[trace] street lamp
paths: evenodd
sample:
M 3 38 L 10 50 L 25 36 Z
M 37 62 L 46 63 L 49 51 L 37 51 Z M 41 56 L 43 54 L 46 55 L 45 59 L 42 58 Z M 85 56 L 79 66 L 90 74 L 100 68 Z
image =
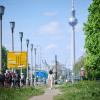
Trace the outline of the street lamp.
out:
M 33 44 L 31 44 L 31 87 L 33 84 Z
M 27 49 L 27 72 L 26 85 L 28 86 L 29 81 L 29 77 L 28 66 L 28 49 L 29 43 L 29 39 L 26 39 Z
M 21 53 L 22 51 L 22 42 L 23 36 L 23 32 L 19 32 L 21 44 Z
M 35 58 L 35 64 L 34 75 L 34 87 L 36 84 L 36 58 L 37 52 L 37 48 L 34 48 Z
M 2 17 L 4 14 L 5 7 L 0 5 L 0 73 L 1 75 L 2 63 Z
M 15 26 L 15 22 L 11 21 L 10 24 L 12 36 L 12 51 L 14 51 L 14 34 L 13 36 Z
M 57 60 L 57 55 L 55 55 L 55 84 L 57 84 L 57 75 L 58 77 L 57 73 L 58 75 L 57 70 L 57 65 L 58 67 Z
M 22 44 L 23 32 L 19 32 L 21 45 L 21 53 L 22 51 Z M 21 77 L 22 75 L 22 65 L 20 65 L 20 69 L 21 67 L 20 72 Z M 21 84 L 21 78 L 20 80 L 20 86 Z

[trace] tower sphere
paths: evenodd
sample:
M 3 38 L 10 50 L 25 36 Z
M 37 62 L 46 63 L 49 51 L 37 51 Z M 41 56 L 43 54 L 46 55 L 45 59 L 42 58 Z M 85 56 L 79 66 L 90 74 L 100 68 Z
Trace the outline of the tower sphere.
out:
M 77 24 L 77 19 L 75 17 L 71 17 L 69 20 L 69 24 L 73 27 Z

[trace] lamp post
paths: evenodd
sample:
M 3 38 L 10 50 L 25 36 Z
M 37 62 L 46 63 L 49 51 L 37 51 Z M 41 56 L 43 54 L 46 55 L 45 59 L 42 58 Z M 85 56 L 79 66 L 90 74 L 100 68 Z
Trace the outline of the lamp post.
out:
M 2 73 L 1 69 L 2 71 L 2 17 L 4 14 L 5 7 L 0 5 L 0 74 Z
M 23 32 L 19 32 L 21 45 L 21 53 L 22 51 L 22 42 L 23 36 Z M 20 74 L 22 77 L 22 65 L 20 63 Z M 21 82 L 21 78 L 20 81 L 20 87 L 22 85 Z
M 33 44 L 31 44 L 31 87 L 33 84 Z
M 34 48 L 35 58 L 35 64 L 34 75 L 34 87 L 36 84 L 36 58 L 37 52 L 37 48 Z
M 19 32 L 21 45 L 21 53 L 22 51 L 22 42 L 23 36 L 23 32 Z
M 72 14 L 69 20 L 69 23 L 72 28 L 73 34 L 72 33 L 72 38 L 73 48 L 72 46 L 73 53 L 73 57 L 72 60 L 73 58 L 72 62 L 72 66 L 74 66 L 75 62 L 75 27 L 77 24 L 77 20 L 75 14 L 76 10 L 75 12 L 74 1 L 75 0 L 72 0 L 72 9 L 71 14 Z M 73 67 L 72 70 L 72 84 L 74 82 L 73 75 Z
M 12 51 L 14 51 L 14 34 L 15 22 L 11 21 L 10 23 L 12 36 Z
M 57 55 L 55 55 L 55 84 L 57 84 L 57 75 L 58 77 L 57 73 L 58 75 L 57 70 Z
M 27 49 L 27 74 L 26 83 L 27 87 L 29 83 L 29 77 L 28 64 L 28 49 L 29 43 L 29 39 L 26 39 Z

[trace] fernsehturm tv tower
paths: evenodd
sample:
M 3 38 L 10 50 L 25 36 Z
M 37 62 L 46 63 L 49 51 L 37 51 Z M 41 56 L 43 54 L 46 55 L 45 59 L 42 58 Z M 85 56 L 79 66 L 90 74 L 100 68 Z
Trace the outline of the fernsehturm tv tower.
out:
M 75 15 L 76 11 L 75 10 L 74 4 L 74 0 L 72 0 L 72 7 L 71 16 L 69 20 L 69 24 L 70 24 L 72 28 L 72 33 L 73 31 L 72 36 L 72 46 L 73 44 L 72 50 L 72 54 L 73 52 L 72 57 L 73 55 L 72 62 L 72 66 L 75 64 L 75 27 L 77 23 L 77 19 Z M 72 72 L 73 72 L 73 68 L 72 67 Z M 72 80 L 73 82 L 73 79 Z

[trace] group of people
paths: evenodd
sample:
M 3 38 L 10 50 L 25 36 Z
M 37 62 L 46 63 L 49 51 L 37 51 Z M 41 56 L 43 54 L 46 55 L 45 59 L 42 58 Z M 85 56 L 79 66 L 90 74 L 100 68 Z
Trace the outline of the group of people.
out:
M 17 87 L 24 86 L 26 83 L 26 79 L 24 75 L 25 74 L 21 74 L 20 76 L 19 72 L 15 71 L 17 72 L 13 72 L 10 70 L 5 70 L 7 71 L 3 74 L 0 74 L 0 86 L 5 87 Z M 54 75 L 52 70 L 50 70 L 48 74 L 48 85 L 51 90 L 53 88 L 54 80 Z
M 20 85 L 24 85 L 25 83 L 25 78 L 23 74 L 21 75 L 20 76 L 19 72 L 15 71 L 17 72 L 13 72 L 9 70 L 5 70 L 7 71 L 3 74 L 0 74 L 0 85 L 4 87 L 17 87 L 15 86 L 20 87 Z

